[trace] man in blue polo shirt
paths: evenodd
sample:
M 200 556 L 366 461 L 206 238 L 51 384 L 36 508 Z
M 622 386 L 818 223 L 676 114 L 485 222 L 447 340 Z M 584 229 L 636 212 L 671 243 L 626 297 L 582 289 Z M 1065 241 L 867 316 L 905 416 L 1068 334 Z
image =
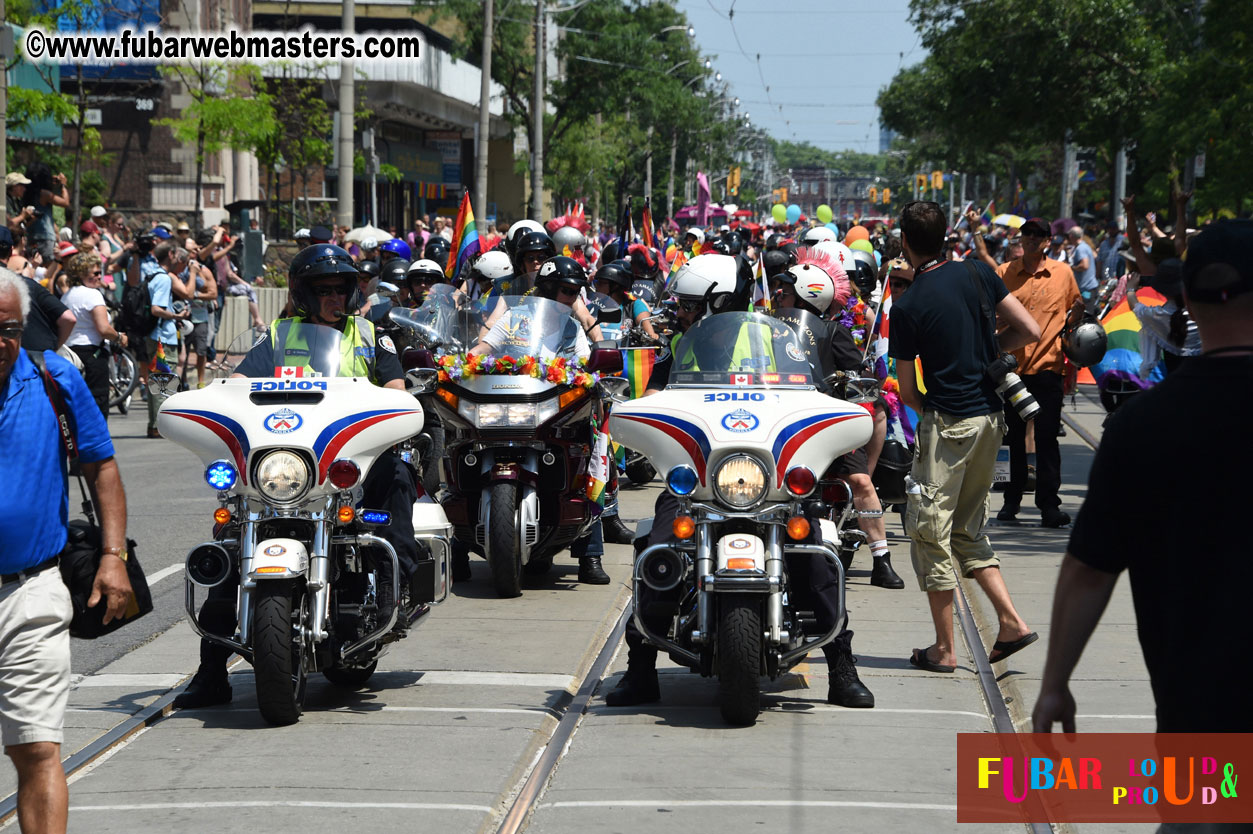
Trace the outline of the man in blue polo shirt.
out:
M 66 831 L 69 795 L 60 755 L 63 719 L 69 690 L 71 601 L 57 567 L 57 558 L 67 543 L 68 497 L 66 459 L 56 415 L 38 370 L 20 344 L 31 298 L 21 277 L 0 266 L 0 482 L 31 498 L 21 513 L 0 513 L 0 742 L 18 770 L 18 820 L 23 831 Z M 61 389 L 77 440 L 81 468 L 95 501 L 102 527 L 104 551 L 88 605 L 106 604 L 105 622 L 122 615 L 132 593 L 126 570 L 125 495 L 105 421 L 78 371 L 52 351 L 42 353 L 44 364 Z

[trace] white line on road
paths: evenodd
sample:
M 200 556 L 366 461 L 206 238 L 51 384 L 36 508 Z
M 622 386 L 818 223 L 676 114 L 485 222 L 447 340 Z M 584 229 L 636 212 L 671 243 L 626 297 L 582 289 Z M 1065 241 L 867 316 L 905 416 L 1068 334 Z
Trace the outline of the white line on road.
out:
M 489 672 L 442 670 L 431 671 L 411 670 L 420 673 L 418 684 L 496 686 L 516 686 L 567 689 L 574 685 L 574 677 L 567 675 L 531 673 Z M 399 670 L 388 670 L 394 673 Z
M 183 570 L 186 564 L 180 562 L 159 570 L 147 577 L 147 581 L 150 588 L 165 578 Z
M 540 808 L 600 808 L 623 807 L 664 808 L 745 807 L 812 807 L 835 808 L 862 808 L 941 811 L 957 811 L 957 805 L 912 803 L 806 800 L 679 800 L 658 799 L 654 800 L 611 800 L 561 801 L 542 804 Z
M 378 708 L 373 707 L 363 710 L 369 712 L 381 711 L 396 712 L 424 712 L 447 713 L 523 714 L 530 715 L 549 714 L 558 715 L 556 710 L 544 708 L 525 709 L 521 708 L 464 708 L 442 707 L 400 706 L 385 706 Z M 355 712 L 359 710 L 349 707 L 344 707 L 326 711 L 331 712 Z
M 84 676 L 72 683 L 73 688 L 102 687 L 118 687 L 152 689 L 170 689 L 187 677 L 187 673 L 137 673 L 133 674 L 111 673 Z
M 1147 714 L 1077 714 L 1075 719 L 1119 719 L 1142 720 L 1155 720 L 1157 715 Z
M 259 800 L 242 800 L 238 801 L 227 801 L 148 803 L 105 805 L 73 805 L 68 809 L 73 812 L 98 811 L 188 810 L 231 808 L 255 808 L 278 807 L 309 808 L 423 810 L 473 811 L 485 814 L 493 809 L 489 806 L 450 803 L 354 802 Z
M 857 709 L 841 707 L 823 703 L 789 701 L 777 705 L 764 705 L 763 712 L 770 714 L 795 714 L 802 715 L 822 711 L 835 711 L 850 715 L 858 715 L 870 718 L 885 713 L 935 715 L 957 715 L 974 717 L 986 721 L 990 720 L 987 715 L 971 711 L 934 709 L 892 708 Z M 623 713 L 640 712 L 639 707 L 612 707 L 602 703 L 595 706 L 593 711 L 600 713 Z M 663 704 L 654 708 L 658 710 L 708 710 L 709 706 L 697 705 L 678 705 L 668 706 Z M 789 705 L 803 703 L 804 708 L 789 708 Z

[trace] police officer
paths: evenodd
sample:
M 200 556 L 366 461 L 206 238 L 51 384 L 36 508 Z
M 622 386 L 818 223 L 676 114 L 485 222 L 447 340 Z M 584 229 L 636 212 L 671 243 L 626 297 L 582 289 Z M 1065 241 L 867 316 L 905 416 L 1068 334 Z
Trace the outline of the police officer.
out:
M 276 369 L 294 366 L 306 371 L 318 371 L 315 359 L 300 346 L 313 338 L 299 331 L 312 325 L 334 328 L 342 334 L 338 376 L 367 377 L 383 387 L 405 390 L 404 373 L 392 341 L 386 336 L 375 337 L 374 325 L 363 317 L 354 314 L 364 302 L 358 286 L 359 269 L 347 251 L 330 244 L 314 244 L 297 253 L 289 269 L 289 289 L 296 316 L 276 320 L 239 365 L 232 377 L 272 377 Z M 390 449 L 375 461 L 363 483 L 363 505 L 388 511 L 392 520 L 380 533 L 396 550 L 400 563 L 402 595 L 400 623 L 408 623 L 408 582 L 416 567 L 418 552 L 412 525 L 412 506 L 418 497 L 414 472 Z M 174 702 L 176 708 L 198 708 L 230 702 L 232 695 L 225 667 L 230 650 L 202 639 L 200 668 L 187 688 Z M 233 634 L 236 624 L 237 576 L 211 589 L 197 619 L 204 630 L 223 636 Z M 381 616 L 387 618 L 398 601 L 391 598 L 390 566 L 385 562 L 380 579 L 379 603 Z
M 678 346 L 679 335 L 693 326 L 711 312 L 745 310 L 747 300 L 737 278 L 738 269 L 732 256 L 714 254 L 695 257 L 676 274 L 673 291 L 679 301 L 674 346 Z M 811 605 L 819 629 L 826 632 L 834 625 L 838 604 L 838 574 L 824 558 L 816 556 L 791 555 L 786 564 L 800 603 Z M 657 648 L 647 643 L 632 621 L 627 622 L 628 670 L 617 687 L 607 695 L 606 703 L 612 707 L 654 702 L 661 698 L 656 670 Z M 873 708 L 874 696 L 860 680 L 851 655 L 852 631 L 848 630 L 822 648 L 830 670 L 828 702 L 846 707 Z M 645 396 L 664 389 L 675 360 L 683 368 L 699 366 L 702 354 L 736 349 L 737 345 L 696 344 L 692 349 L 684 345 L 684 353 L 676 360 L 673 347 L 670 355 L 657 363 Z M 656 502 L 649 546 L 666 542 L 680 507 L 679 499 L 664 490 Z M 666 601 L 666 594 L 645 587 L 637 589 L 637 602 L 646 617 L 657 610 L 656 621 L 649 619 L 649 627 L 661 633 L 667 632 L 670 617 L 667 606 L 653 604 Z M 816 538 L 818 525 L 814 524 L 810 536 Z

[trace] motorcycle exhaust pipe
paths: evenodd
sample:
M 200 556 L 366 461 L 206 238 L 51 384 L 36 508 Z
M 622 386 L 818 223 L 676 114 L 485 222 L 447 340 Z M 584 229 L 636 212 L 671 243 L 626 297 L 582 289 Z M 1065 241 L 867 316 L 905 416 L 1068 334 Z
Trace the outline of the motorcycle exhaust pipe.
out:
M 231 557 L 221 545 L 214 543 L 205 543 L 194 548 L 187 557 L 186 570 L 189 577 L 196 585 L 206 588 L 211 588 L 223 583 L 231 574 Z
M 652 589 L 659 592 L 669 591 L 679 586 L 686 576 L 688 566 L 687 559 L 674 550 L 667 547 L 652 551 L 641 558 L 640 575 L 643 582 Z

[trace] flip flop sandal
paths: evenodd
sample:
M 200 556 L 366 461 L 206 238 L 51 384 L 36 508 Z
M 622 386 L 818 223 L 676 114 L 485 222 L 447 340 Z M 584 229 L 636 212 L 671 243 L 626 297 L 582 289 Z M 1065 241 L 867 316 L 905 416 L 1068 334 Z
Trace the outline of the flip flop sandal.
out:
M 989 662 L 994 663 L 998 663 L 1019 651 L 1025 648 L 1038 640 L 1038 633 L 1032 632 L 1018 640 L 1009 642 L 1000 641 L 996 641 L 992 648 L 992 652 L 1000 652 L 999 657 L 993 658 L 989 655 Z
M 920 669 L 932 672 L 943 673 L 952 673 L 956 670 L 956 665 L 948 666 L 933 662 L 929 660 L 927 654 L 929 647 L 926 648 L 914 649 L 909 660 L 910 664 Z

